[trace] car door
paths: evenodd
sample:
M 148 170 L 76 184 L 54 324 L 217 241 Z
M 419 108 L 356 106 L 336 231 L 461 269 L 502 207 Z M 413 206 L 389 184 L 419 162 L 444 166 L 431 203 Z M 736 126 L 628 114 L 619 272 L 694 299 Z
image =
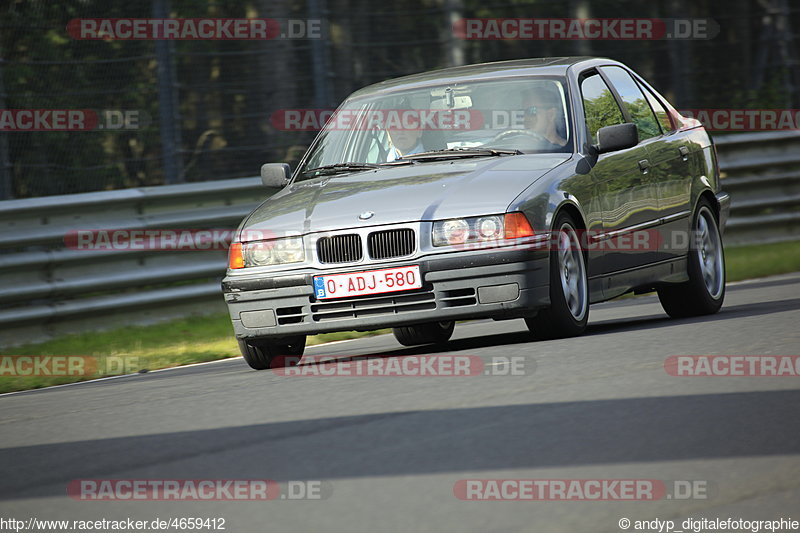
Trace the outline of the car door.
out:
M 630 240 L 632 248 L 632 262 L 642 264 L 657 262 L 667 258 L 665 253 L 669 248 L 663 246 L 662 222 L 664 215 L 662 198 L 665 185 L 674 171 L 673 167 L 677 159 L 673 154 L 678 155 L 678 148 L 668 149 L 670 143 L 645 93 L 629 71 L 619 66 L 605 66 L 598 68 L 618 95 L 627 120 L 632 122 L 636 125 L 639 138 L 639 146 L 647 152 L 644 159 L 642 180 L 646 183 L 647 197 L 644 201 L 647 207 L 640 211 L 641 216 L 637 218 L 638 229 Z M 662 106 L 662 119 L 670 120 Z
M 661 97 L 640 80 L 637 80 L 661 127 L 663 134 L 651 148 L 651 160 L 654 178 L 657 184 L 659 200 L 659 213 L 662 223 L 659 227 L 663 244 L 659 254 L 665 259 L 672 259 L 685 254 L 689 244 L 688 231 L 691 223 L 692 197 L 692 173 L 703 166 L 697 161 L 700 150 L 692 142 L 690 133 L 680 129 L 678 124 L 673 121 Z
M 634 250 L 630 242 L 634 230 L 656 218 L 657 200 L 654 185 L 649 175 L 647 143 L 641 143 L 631 148 L 600 154 L 591 171 L 603 213 L 603 232 L 592 245 L 599 252 L 590 255 L 590 263 L 594 262 L 592 273 L 599 276 L 639 266 L 645 258 Z M 597 144 L 597 131 L 602 127 L 629 122 L 626 113 L 620 105 L 620 97 L 596 68 L 582 74 L 580 81 L 581 94 L 588 133 L 593 143 Z

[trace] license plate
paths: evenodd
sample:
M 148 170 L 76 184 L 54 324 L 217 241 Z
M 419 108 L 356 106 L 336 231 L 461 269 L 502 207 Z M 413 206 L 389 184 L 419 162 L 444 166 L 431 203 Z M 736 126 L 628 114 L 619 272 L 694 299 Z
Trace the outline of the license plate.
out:
M 422 281 L 418 265 L 353 273 L 315 276 L 313 280 L 316 299 L 324 299 L 348 297 L 386 293 L 418 289 L 422 287 Z

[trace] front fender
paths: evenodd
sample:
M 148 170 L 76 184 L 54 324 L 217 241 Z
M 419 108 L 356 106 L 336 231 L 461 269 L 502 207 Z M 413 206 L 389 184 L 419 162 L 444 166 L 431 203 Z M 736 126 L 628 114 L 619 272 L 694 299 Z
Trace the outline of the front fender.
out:
M 569 160 L 545 175 L 526 189 L 508 206 L 508 211 L 523 211 L 536 231 L 549 231 L 559 210 L 569 206 L 578 212 L 587 229 L 601 230 L 602 226 L 602 213 L 597 202 L 596 186 L 590 173 L 585 171 L 587 167 L 583 158 L 579 157 Z

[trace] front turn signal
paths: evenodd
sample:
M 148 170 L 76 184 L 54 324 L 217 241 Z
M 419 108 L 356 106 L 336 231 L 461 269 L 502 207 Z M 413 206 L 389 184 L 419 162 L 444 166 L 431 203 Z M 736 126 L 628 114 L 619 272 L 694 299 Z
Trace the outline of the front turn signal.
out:
M 237 242 L 233 242 L 230 246 L 229 251 L 229 269 L 240 269 L 245 267 L 244 262 L 242 250 L 242 244 Z
M 506 213 L 504 218 L 505 238 L 508 239 L 517 239 L 527 237 L 532 237 L 535 233 L 528 220 L 522 212 L 513 212 L 511 213 Z

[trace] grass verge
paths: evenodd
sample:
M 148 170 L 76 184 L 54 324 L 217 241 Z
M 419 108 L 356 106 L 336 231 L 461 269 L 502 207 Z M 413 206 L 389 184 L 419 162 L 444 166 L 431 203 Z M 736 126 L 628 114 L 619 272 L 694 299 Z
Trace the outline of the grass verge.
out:
M 800 271 L 800 241 L 742 246 L 726 247 L 725 251 L 727 282 L 738 281 Z
M 240 356 L 228 313 L 191 317 L 148 326 L 132 326 L 108 331 L 83 333 L 66 336 L 41 343 L 31 344 L 5 349 L 4 353 L 14 356 L 51 356 L 46 368 L 54 368 L 53 364 L 63 364 L 63 359 L 53 359 L 62 356 L 84 356 L 84 360 L 70 360 L 81 375 L 52 377 L 48 376 L 9 376 L 9 371 L 16 358 L 0 356 L 0 393 L 32 389 L 143 370 L 153 370 Z M 323 334 L 309 337 L 306 345 L 312 345 L 385 333 L 391 330 L 379 330 L 367 332 L 340 332 Z M 65 366 L 60 373 L 69 373 L 71 369 Z M 32 368 L 26 361 L 23 367 Z
M 90 376 L 77 375 L 58 377 L 34 376 L 8 376 L 8 357 L 0 357 L 0 393 L 37 388 L 95 378 L 99 375 L 113 375 L 143 368 L 152 370 L 239 356 L 228 314 L 220 314 L 187 318 L 149 326 L 133 326 L 105 332 L 84 333 L 67 336 L 41 343 L 26 345 L 4 350 L 8 355 L 63 356 L 91 356 L 99 361 L 99 372 Z M 727 278 L 729 282 L 791 272 L 800 271 L 800 241 L 794 242 L 734 247 L 726 248 Z M 308 345 L 380 334 L 390 330 L 381 330 L 372 332 L 339 332 L 308 337 Z

